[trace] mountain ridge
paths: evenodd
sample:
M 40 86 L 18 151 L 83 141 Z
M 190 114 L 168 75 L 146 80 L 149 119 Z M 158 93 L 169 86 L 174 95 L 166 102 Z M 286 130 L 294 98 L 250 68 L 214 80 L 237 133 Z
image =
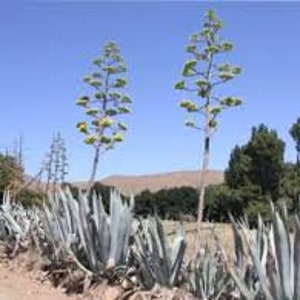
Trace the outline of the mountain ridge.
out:
M 125 175 L 121 174 L 115 175 L 111 175 L 100 180 L 95 181 L 105 185 L 110 186 L 117 188 L 120 192 L 127 196 L 136 195 L 140 193 L 145 190 L 149 190 L 151 192 L 156 192 L 162 189 L 174 188 L 178 187 L 189 186 L 194 188 L 198 188 L 200 172 L 191 170 L 183 170 L 181 171 L 175 171 L 160 173 L 140 175 Z M 224 182 L 224 172 L 219 170 L 208 170 L 207 181 L 207 185 L 220 184 Z M 73 185 L 78 187 L 83 188 L 87 185 L 87 182 L 80 181 L 76 181 L 71 183 Z

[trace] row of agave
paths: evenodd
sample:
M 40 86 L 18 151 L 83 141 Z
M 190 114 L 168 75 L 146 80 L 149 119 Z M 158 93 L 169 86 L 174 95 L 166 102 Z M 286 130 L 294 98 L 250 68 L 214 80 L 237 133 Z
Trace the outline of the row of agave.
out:
M 272 220 L 267 225 L 258 216 L 258 225 L 255 231 L 250 230 L 246 220 L 232 220 L 235 246 L 235 257 L 233 261 L 227 258 L 225 251 L 220 247 L 216 251 L 206 247 L 204 253 L 194 261 L 187 265 L 184 262 L 186 244 L 183 227 L 178 225 L 175 237 L 171 243 L 165 232 L 161 221 L 156 216 L 138 220 L 134 218 L 134 198 L 124 201 L 116 191 L 111 191 L 109 214 L 105 210 L 101 197 L 94 194 L 92 199 L 81 193 L 76 200 L 68 189 L 67 189 L 50 195 L 48 200 L 41 209 L 26 210 L 20 205 L 9 203 L 9 193 L 5 195 L 0 211 L 0 241 L 9 243 L 12 256 L 22 248 L 26 248 L 30 242 L 55 265 L 60 265 L 70 260 L 90 278 L 116 278 L 127 277 L 144 289 L 152 289 L 159 286 L 170 288 L 177 286 L 184 287 L 198 299 L 232 299 L 300 300 L 300 221 L 296 215 L 292 228 L 288 223 L 286 210 L 278 211 L 271 204 Z

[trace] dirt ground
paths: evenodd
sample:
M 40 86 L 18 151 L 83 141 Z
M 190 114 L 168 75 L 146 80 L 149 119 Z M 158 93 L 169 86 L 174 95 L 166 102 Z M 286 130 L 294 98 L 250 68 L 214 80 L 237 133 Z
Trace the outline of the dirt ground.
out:
M 11 270 L 6 266 L 0 264 L 0 300 L 55 300 L 77 300 L 81 298 L 77 297 L 70 297 L 64 294 L 62 290 L 51 287 L 50 283 L 46 282 L 42 283 L 37 281 L 30 273 L 22 272 L 15 270 Z

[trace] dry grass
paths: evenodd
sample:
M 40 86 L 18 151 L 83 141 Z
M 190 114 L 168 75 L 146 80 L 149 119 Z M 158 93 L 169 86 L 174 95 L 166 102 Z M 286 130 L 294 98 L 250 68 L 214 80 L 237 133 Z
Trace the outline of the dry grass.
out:
M 216 238 L 220 244 L 225 250 L 228 255 L 231 256 L 233 255 L 234 244 L 233 235 L 232 229 L 230 224 L 216 223 L 203 223 L 202 233 L 202 237 L 201 241 L 203 248 L 206 244 L 211 247 L 216 247 Z M 187 259 L 191 259 L 193 257 L 195 245 L 196 233 L 196 222 L 183 222 L 184 228 L 185 229 L 187 245 L 186 254 Z M 166 233 L 171 237 L 174 235 L 178 222 L 172 221 L 163 221 Z

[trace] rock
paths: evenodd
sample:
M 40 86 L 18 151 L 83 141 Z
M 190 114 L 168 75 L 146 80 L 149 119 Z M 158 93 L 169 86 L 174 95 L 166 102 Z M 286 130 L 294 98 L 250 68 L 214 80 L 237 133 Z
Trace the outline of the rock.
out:
M 126 291 L 127 291 L 134 288 L 134 284 L 132 280 L 127 278 L 124 278 L 121 283 L 122 288 Z
M 90 299 L 97 300 L 120 300 L 125 291 L 124 290 L 121 286 L 110 286 L 105 283 L 98 286 L 89 292 L 89 293 L 91 297 Z
M 149 300 L 153 299 L 174 300 L 196 300 L 196 298 L 185 290 L 176 288 L 170 289 L 164 288 L 160 287 L 162 288 L 153 289 L 152 291 L 138 291 L 132 295 L 127 299 L 132 300 Z

